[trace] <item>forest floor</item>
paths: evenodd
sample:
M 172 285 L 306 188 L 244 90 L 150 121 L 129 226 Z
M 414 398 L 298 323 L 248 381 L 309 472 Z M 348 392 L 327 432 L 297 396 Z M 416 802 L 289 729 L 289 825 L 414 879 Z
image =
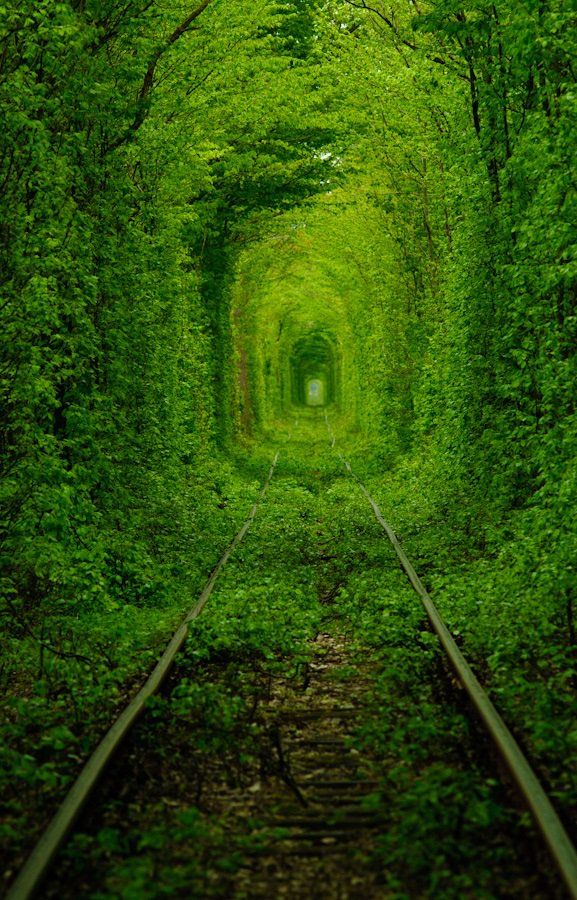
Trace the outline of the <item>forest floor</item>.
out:
M 252 528 L 223 571 L 209 605 L 193 627 L 185 650 L 166 688 L 134 732 L 55 868 L 43 895 L 52 898 L 258 897 L 351 898 L 560 897 L 529 823 L 502 781 L 498 766 L 467 711 L 461 693 L 448 674 L 422 612 L 362 494 L 329 446 L 323 421 L 305 421 L 283 448 L 277 471 Z M 29 833 L 39 826 L 50 804 L 39 788 L 34 811 L 27 810 Z M 265 472 L 274 450 L 263 446 L 254 464 Z M 48 750 L 58 760 L 58 748 L 52 740 Z M 76 728 L 63 714 L 61 728 Z

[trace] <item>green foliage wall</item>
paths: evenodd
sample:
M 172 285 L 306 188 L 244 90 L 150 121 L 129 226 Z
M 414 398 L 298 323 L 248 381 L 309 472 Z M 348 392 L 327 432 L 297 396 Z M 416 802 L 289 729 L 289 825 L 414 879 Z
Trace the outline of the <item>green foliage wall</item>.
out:
M 575 23 L 569 4 L 502 3 L 482 5 L 433 2 L 425 6 L 369 4 L 351 1 L 328 6 L 336 56 L 356 60 L 343 73 L 358 110 L 362 96 L 365 106 L 365 127 L 360 131 L 365 170 L 381 178 L 379 205 L 400 263 L 395 284 L 408 286 L 409 306 L 400 326 L 410 352 L 410 454 L 403 463 L 410 473 L 419 472 L 414 489 L 426 495 L 439 518 L 465 530 L 482 549 L 500 527 L 515 540 L 521 580 L 532 577 L 535 609 L 543 608 L 574 642 L 571 578 L 576 535 L 570 512 L 575 502 L 575 292 L 575 130 Z
M 3 566 L 5 595 L 33 610 L 38 603 L 114 602 L 115 596 L 142 598 L 161 590 L 165 541 L 180 528 L 193 539 L 195 471 L 220 438 L 229 434 L 231 374 L 227 281 L 237 244 L 279 206 L 293 204 L 316 188 L 321 161 L 311 150 L 326 134 L 299 121 L 296 134 L 286 132 L 290 92 L 308 75 L 294 64 L 285 25 L 295 14 L 304 29 L 307 17 L 296 3 L 236 4 L 234 10 L 210 0 L 184 10 L 180 3 L 46 2 L 6 4 L 3 11 L 0 101 L 6 112 L 0 147 L 2 314 L 2 398 L 5 427 L 2 450 Z M 270 90 L 277 92 L 278 109 L 270 106 Z

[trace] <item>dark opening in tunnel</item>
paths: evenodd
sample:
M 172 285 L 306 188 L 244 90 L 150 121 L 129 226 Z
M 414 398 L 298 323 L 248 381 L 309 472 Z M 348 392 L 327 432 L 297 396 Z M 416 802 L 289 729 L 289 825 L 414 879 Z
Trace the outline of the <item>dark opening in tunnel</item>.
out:
M 315 407 L 331 405 L 339 402 L 340 392 L 340 361 L 334 337 L 330 332 L 313 331 L 307 334 L 297 340 L 293 345 L 290 358 L 291 384 L 291 398 L 294 405 Z

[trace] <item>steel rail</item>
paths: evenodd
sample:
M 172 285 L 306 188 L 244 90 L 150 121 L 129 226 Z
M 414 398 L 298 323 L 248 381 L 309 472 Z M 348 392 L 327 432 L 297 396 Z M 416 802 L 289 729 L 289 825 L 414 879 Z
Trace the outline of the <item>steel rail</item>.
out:
M 372 508 L 375 516 L 394 548 L 402 567 L 415 591 L 419 596 L 432 626 L 450 662 L 457 677 L 464 688 L 526 803 L 543 838 L 571 897 L 577 900 L 577 851 L 548 796 L 520 747 L 465 659 L 389 523 L 384 518 L 378 505 L 344 457 L 339 453 L 340 458 L 348 471 L 356 481 Z
M 198 600 L 186 616 L 176 631 L 148 679 L 118 717 L 90 756 L 62 803 L 28 858 L 6 896 L 6 900 L 28 900 L 36 893 L 56 856 L 68 836 L 105 769 L 125 737 L 143 713 L 147 700 L 156 693 L 168 676 L 176 656 L 186 641 L 190 623 L 200 615 L 212 593 L 219 575 L 232 553 L 244 538 L 254 520 L 259 505 L 266 494 L 274 473 L 280 455 L 277 451 L 261 490 L 244 523 L 229 545 L 212 571 Z

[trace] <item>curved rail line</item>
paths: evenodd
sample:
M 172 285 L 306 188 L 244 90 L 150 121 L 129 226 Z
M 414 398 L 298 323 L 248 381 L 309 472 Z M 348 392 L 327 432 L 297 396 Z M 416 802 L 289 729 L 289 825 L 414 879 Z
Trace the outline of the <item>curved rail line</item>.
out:
M 28 900 L 36 893 L 56 856 L 72 829 L 95 787 L 123 740 L 143 713 L 147 699 L 156 693 L 168 676 L 176 656 L 186 641 L 190 623 L 200 615 L 213 591 L 220 572 L 237 546 L 241 543 L 255 518 L 258 507 L 266 494 L 274 473 L 280 455 L 277 451 L 261 490 L 244 523 L 231 542 L 212 571 L 207 582 L 198 599 L 174 634 L 154 669 L 142 687 L 117 718 L 91 755 L 54 816 L 22 868 L 7 895 L 5 900 Z
M 375 517 L 393 546 L 400 563 L 416 593 L 420 598 L 430 623 L 440 642 L 458 679 L 462 685 L 530 811 L 571 897 L 577 899 L 577 851 L 546 792 L 515 739 L 463 656 L 392 528 L 384 518 L 378 505 L 342 454 L 338 454 L 346 469 L 356 481 L 372 508 Z M 327 418 L 327 426 L 332 447 L 335 443 L 334 435 Z

